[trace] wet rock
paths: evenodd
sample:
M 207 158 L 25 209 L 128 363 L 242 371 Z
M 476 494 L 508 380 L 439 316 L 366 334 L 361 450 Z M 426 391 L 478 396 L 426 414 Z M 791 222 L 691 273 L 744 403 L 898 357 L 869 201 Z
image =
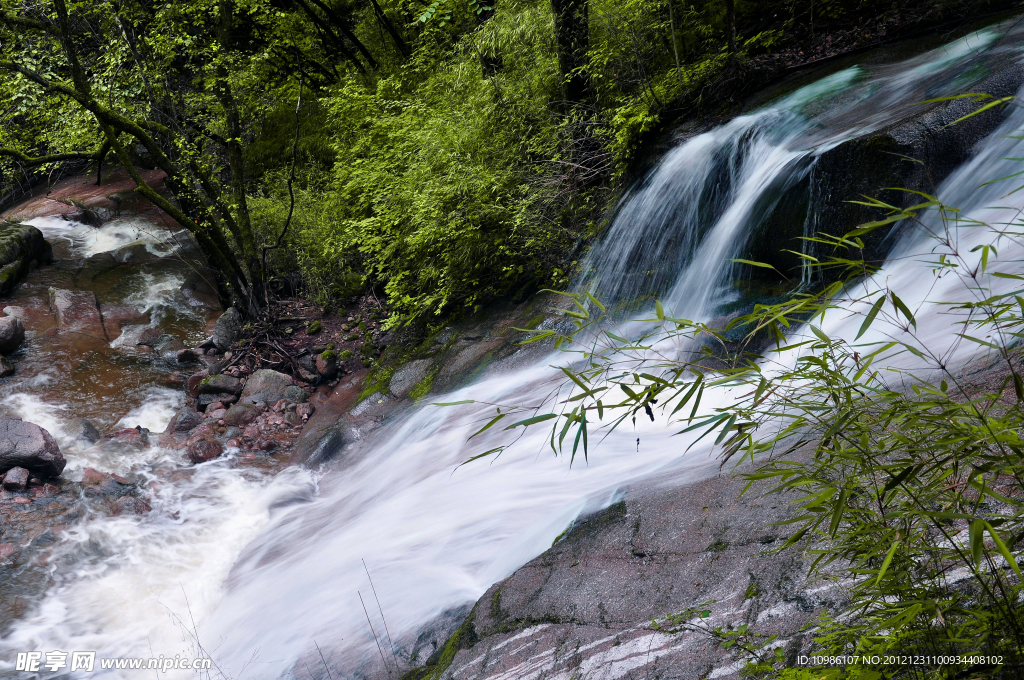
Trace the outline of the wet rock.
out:
M 154 347 L 164 335 L 163 330 L 157 327 L 150 327 L 143 330 L 138 337 L 135 344 L 147 346 Z
M 302 420 L 301 416 L 294 412 L 289 412 L 285 414 L 284 419 L 287 424 L 293 427 L 298 427 L 302 425 Z
M 237 438 L 230 438 L 225 443 L 226 448 L 241 448 L 242 444 L 241 440 Z
M 283 398 L 287 401 L 298 404 L 308 402 L 308 395 L 305 390 L 298 386 L 293 385 L 284 389 L 282 393 Z
M 217 374 L 210 376 L 199 383 L 198 390 L 200 394 L 216 394 L 225 393 L 238 394 L 242 392 L 242 384 L 239 378 L 222 374 Z
M 215 393 L 213 394 L 201 394 L 198 399 L 198 406 L 205 410 L 212 404 L 219 402 L 223 405 L 232 404 L 238 400 L 238 396 L 236 394 L 228 393 Z
M 301 403 L 296 405 L 296 410 L 295 412 L 300 418 L 307 419 L 315 413 L 315 408 L 313 404 L 309 403 Z
M 198 356 L 195 350 L 188 348 L 177 351 L 175 358 L 178 363 L 192 363 L 198 361 Z
M 223 452 L 223 448 L 220 443 L 210 439 L 202 439 L 188 446 L 186 453 L 186 457 L 192 464 L 198 464 L 212 460 L 220 456 Z
M 92 336 L 99 340 L 106 341 L 107 339 L 95 293 L 88 291 L 72 291 L 50 287 L 49 292 L 51 309 L 56 315 L 59 326 L 62 331 L 73 331 Z
M 216 347 L 222 351 L 226 350 L 235 342 L 241 329 L 242 323 L 242 317 L 239 311 L 235 308 L 231 307 L 218 319 L 215 325 L 213 335 L 213 340 Z
M 3 478 L 3 489 L 11 491 L 23 490 L 27 487 L 29 479 L 29 471 L 20 467 L 14 467 L 7 471 Z
M 0 471 L 5 472 L 14 467 L 22 467 L 45 478 L 59 476 L 64 469 L 66 462 L 56 442 L 49 432 L 34 424 L 25 422 L 18 418 L 0 417 Z
M 118 248 L 112 252 L 114 260 L 119 263 L 142 262 L 156 258 L 148 249 L 146 243 L 138 241 Z
M 210 337 L 202 343 L 197 346 L 197 350 L 203 350 L 204 353 L 207 350 L 216 348 L 213 337 Z
M 223 417 L 224 422 L 229 425 L 241 426 L 245 426 L 253 422 L 259 415 L 262 409 L 252 404 L 240 403 L 231 406 L 225 413 Z
M 226 413 L 226 409 L 219 402 L 207 408 L 207 418 L 218 421 L 222 419 Z
M 102 484 L 109 479 L 110 475 L 87 466 L 83 471 L 82 486 L 97 486 Z
M 168 431 L 181 433 L 188 432 L 192 430 L 202 423 L 204 417 L 195 410 L 185 407 L 177 412 L 172 418 L 168 426 Z
M 422 359 L 407 363 L 396 370 L 391 380 L 389 387 L 389 391 L 395 396 L 401 398 L 407 396 L 412 389 L 421 381 L 425 378 L 432 363 L 431 359 Z
M 48 263 L 52 260 L 52 249 L 39 229 L 31 225 L 8 222 L 0 222 L 0 296 L 10 292 L 14 287 L 32 268 Z
M 0 317 L 0 354 L 9 355 L 18 349 L 23 342 L 25 337 L 24 325 L 19 317 L 13 316 Z
M 11 543 L 0 543 L 0 562 L 10 561 L 17 553 L 17 549 L 15 545 Z
M 141 499 L 134 496 L 124 496 L 115 501 L 112 505 L 112 515 L 131 515 L 129 514 L 142 515 L 147 513 L 152 510 L 151 506 Z
M 181 286 L 180 291 L 190 307 L 214 310 L 220 308 L 220 301 L 216 290 L 212 282 L 214 276 L 205 277 L 202 272 L 193 272 Z
M 89 444 L 93 444 L 100 440 L 101 436 L 98 430 L 93 423 L 86 419 L 82 418 L 76 418 L 69 423 L 66 429 L 67 434 L 74 440 L 85 442 Z
M 5 357 L 0 356 L 0 378 L 12 376 L 15 372 L 15 364 Z
M 62 214 L 62 218 L 68 221 L 75 222 L 97 228 L 103 225 L 103 218 L 98 211 L 76 203 L 74 211 Z
M 106 303 L 100 303 L 99 308 L 103 323 L 109 337 L 114 338 L 124 326 L 133 325 L 145 325 L 150 323 L 150 316 L 148 312 L 140 311 L 132 307 L 125 305 Z
M 190 376 L 187 381 L 187 390 L 190 396 L 195 397 L 199 396 L 199 387 L 203 380 L 209 377 L 209 373 L 204 370 Z
M 137 428 L 125 428 L 114 432 L 110 435 L 110 439 L 139 448 L 142 448 L 148 445 L 148 431 Z
M 269 403 L 274 403 L 284 398 L 284 390 L 293 384 L 292 377 L 269 369 L 262 369 L 253 373 L 246 381 L 240 400 L 245 403 L 254 403 L 258 401 Z

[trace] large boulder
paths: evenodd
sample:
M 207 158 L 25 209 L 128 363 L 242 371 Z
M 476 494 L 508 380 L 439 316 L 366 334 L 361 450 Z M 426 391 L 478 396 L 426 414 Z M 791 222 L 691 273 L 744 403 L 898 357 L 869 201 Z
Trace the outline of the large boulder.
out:
M 0 417 L 0 473 L 15 467 L 22 467 L 43 477 L 59 476 L 65 467 L 66 462 L 56 442 L 50 433 L 37 425 L 26 422 L 18 418 Z
M 273 404 L 285 398 L 285 389 L 293 384 L 292 378 L 285 374 L 268 369 L 262 369 L 255 372 L 248 378 L 241 395 L 241 402 L 246 403 L 264 402 L 268 404 Z
M 24 340 L 25 336 L 24 326 L 20 318 L 15 316 L 8 316 L 4 317 L 0 317 L 0 354 L 7 355 L 17 350 Z
M 244 426 L 249 424 L 255 420 L 260 415 L 261 411 L 259 407 L 249 403 L 233 404 L 224 414 L 223 419 L 226 425 L 239 426 Z
M 0 295 L 10 292 L 30 269 L 52 261 L 52 249 L 40 230 L 34 226 L 9 222 L 0 222 Z
M 213 341 L 215 345 L 219 350 L 223 351 L 227 349 L 234 343 L 237 338 L 242 326 L 242 317 L 239 311 L 235 307 L 231 307 L 218 319 L 215 325 L 213 333 Z

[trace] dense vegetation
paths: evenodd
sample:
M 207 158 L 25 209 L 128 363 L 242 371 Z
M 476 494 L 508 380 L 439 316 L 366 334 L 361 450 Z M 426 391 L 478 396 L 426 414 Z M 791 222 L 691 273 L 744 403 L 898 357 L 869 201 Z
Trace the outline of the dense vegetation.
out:
M 307 293 L 326 305 L 372 286 L 394 311 L 392 324 L 415 318 L 430 323 L 504 297 L 521 297 L 541 286 L 562 284 L 646 139 L 681 114 L 724 112 L 753 87 L 793 65 L 946 19 L 999 8 L 991 3 L 920 0 L 916 3 L 776 0 L 503 0 L 491 6 L 479 0 L 201 0 L 158 4 L 147 0 L 4 2 L 0 2 L 0 166 L 5 188 L 64 169 L 111 161 L 131 171 L 157 166 L 167 174 L 167 192 L 137 189 L 197 236 L 221 276 L 221 293 L 253 311 L 266 304 L 268 278 L 299 271 Z

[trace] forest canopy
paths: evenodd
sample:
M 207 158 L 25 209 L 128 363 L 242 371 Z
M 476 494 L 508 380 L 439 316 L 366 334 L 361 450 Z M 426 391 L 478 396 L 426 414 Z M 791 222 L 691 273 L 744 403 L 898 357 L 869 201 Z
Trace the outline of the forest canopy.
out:
M 415 320 L 429 325 L 500 299 L 520 299 L 540 287 L 563 286 L 614 197 L 633 175 L 639 151 L 673 121 L 685 116 L 715 117 L 732 112 L 745 93 L 797 65 L 953 18 L 1001 8 L 990 3 L 763 0 L 438 0 L 198 0 L 162 3 L 145 0 L 0 2 L 0 173 L 5 189 L 48 177 L 55 168 L 97 172 L 102 164 L 123 166 L 137 182 L 139 192 L 193 233 L 219 273 L 221 298 L 254 312 L 268 301 L 267 282 L 296 271 L 306 294 L 324 305 L 371 288 L 389 303 L 393 325 Z M 153 167 L 166 173 L 166 192 L 146 187 L 140 173 Z

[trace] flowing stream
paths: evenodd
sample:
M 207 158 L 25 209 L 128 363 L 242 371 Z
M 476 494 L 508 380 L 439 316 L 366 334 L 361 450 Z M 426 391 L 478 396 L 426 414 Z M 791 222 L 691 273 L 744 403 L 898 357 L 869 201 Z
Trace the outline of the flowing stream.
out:
M 21 650 L 95 650 L 102 656 L 210 655 L 227 679 L 319 676 L 325 664 L 341 679 L 379 670 L 378 650 L 368 624 L 393 635 L 400 651 L 425 621 L 477 599 L 489 586 L 545 550 L 578 514 L 614 502 L 630 483 L 656 475 L 667 483 L 680 483 L 716 472 L 717 463 L 706 448 L 693 448 L 661 419 L 618 429 L 574 464 L 550 452 L 547 429 L 534 427 L 498 458 L 458 467 L 468 457 L 509 440 L 499 428 L 468 440 L 494 413 L 494 406 L 417 407 L 355 444 L 318 472 L 292 467 L 273 477 L 233 465 L 230 456 L 199 466 L 188 477 L 161 476 L 173 454 L 154 446 L 130 460 L 107 458 L 69 442 L 64 425 L 75 415 L 161 431 L 178 403 L 177 391 L 161 386 L 161 370 L 114 346 L 94 348 L 93 368 L 60 364 L 41 326 L 34 334 L 15 380 L 1 384 L 0 409 L 47 427 L 66 449 L 71 477 L 87 466 L 150 478 L 152 513 L 144 518 L 87 516 L 69 528 L 54 549 L 48 593 L 2 633 L 0 661 Z M 1021 59 L 1020 35 L 995 26 L 896 65 L 847 68 L 678 145 L 624 200 L 608 233 L 588 259 L 584 283 L 610 299 L 660 298 L 675 315 L 707 321 L 734 296 L 730 263 L 785 190 L 812 172 L 817 156 L 843 141 L 903 118 L 917 101 L 960 92 L 993 66 Z M 1012 173 L 1010 157 L 1024 157 L 1024 143 L 1006 136 L 1024 125 L 1024 114 L 1014 109 L 1001 129 L 983 142 L 972 160 L 945 181 L 939 193 L 966 214 L 1004 222 L 1024 199 L 995 184 L 978 191 L 981 181 Z M 965 362 L 975 350 L 954 341 L 948 314 L 928 310 L 925 299 L 962 299 L 970 294 L 951 276 L 937 286 L 916 254 L 929 248 L 909 232 L 895 248 L 898 256 L 865 286 L 892 285 L 918 313 L 920 342 L 947 346 Z M 178 294 L 185 272 L 166 266 L 114 284 L 125 304 L 150 310 L 153 320 L 191 343 L 202 336 L 208 319 Z M 519 368 L 495 372 L 440 400 L 539 405 L 556 398 L 563 375 L 550 365 L 566 361 L 556 354 Z M 104 252 L 127 242 L 110 226 L 107 234 L 69 233 L 65 222 L 37 221 L 53 243 L 64 239 L 79 256 Z M 839 337 L 853 337 L 861 318 L 836 312 L 822 326 Z M 11 304 L 41 307 L 46 281 L 38 275 Z M 722 391 L 704 397 L 708 408 L 732 398 Z M 1020 258 L 1015 245 L 1007 242 L 1000 259 Z M 963 234 L 963 246 L 985 236 L 980 232 Z

